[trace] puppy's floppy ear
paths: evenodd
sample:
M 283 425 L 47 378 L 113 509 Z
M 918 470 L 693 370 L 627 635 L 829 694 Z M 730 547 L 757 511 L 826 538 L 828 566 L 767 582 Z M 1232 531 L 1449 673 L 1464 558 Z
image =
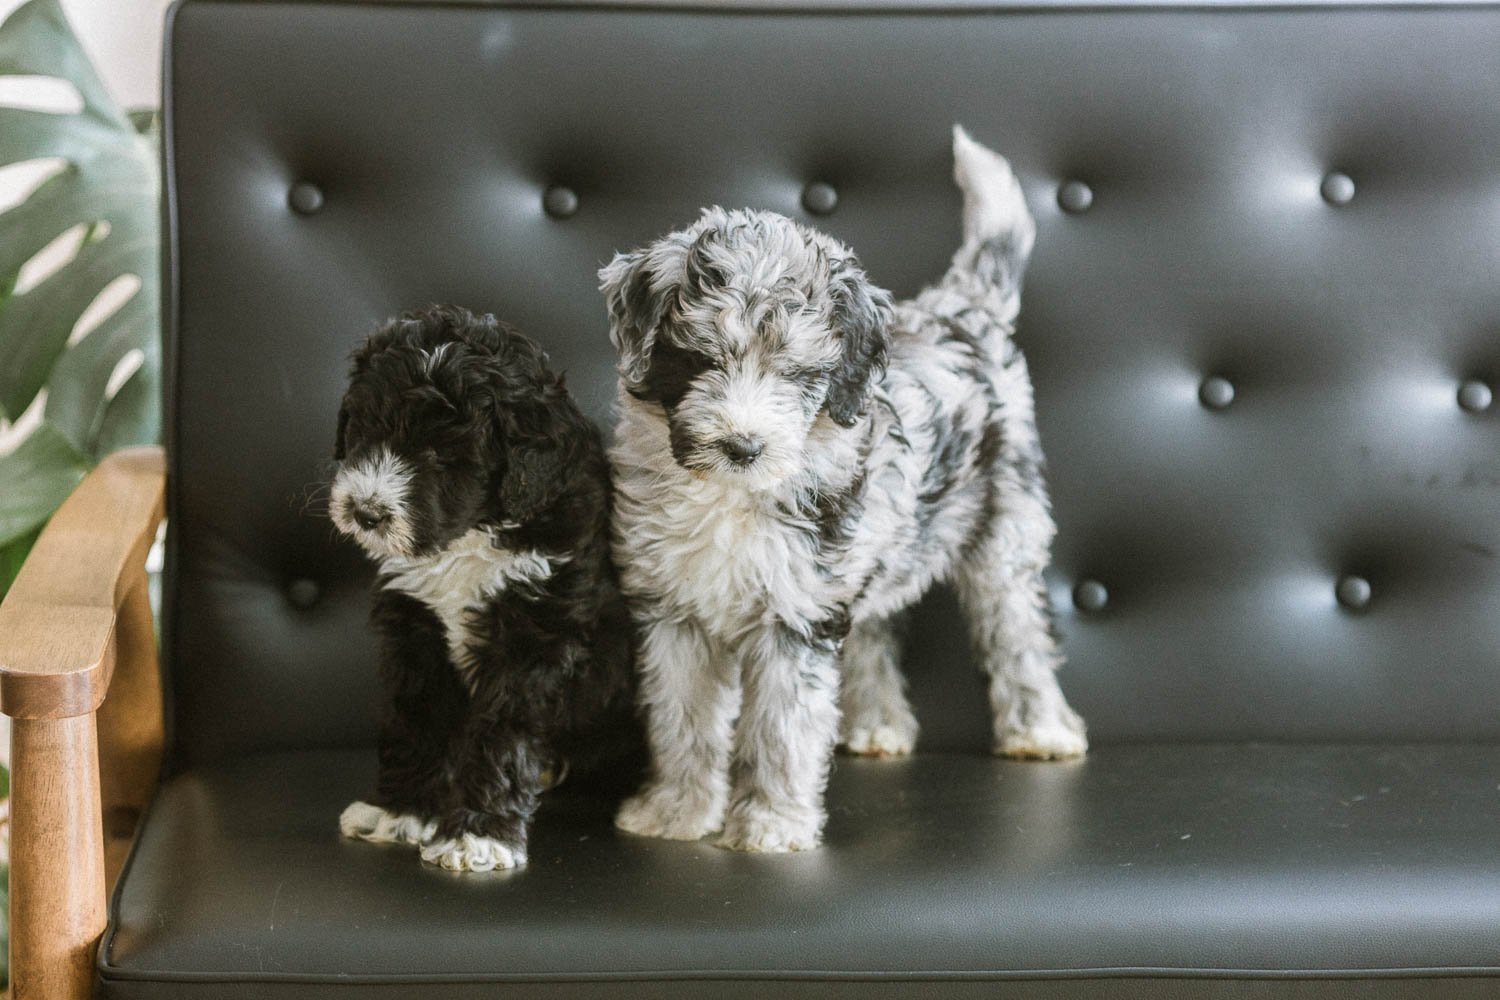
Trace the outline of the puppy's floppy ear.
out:
M 873 381 L 886 368 L 888 332 L 892 311 L 892 298 L 889 292 L 872 284 L 853 254 L 846 252 L 833 257 L 830 264 L 830 282 L 833 305 L 833 326 L 841 347 L 840 357 L 831 374 L 825 406 L 832 420 L 844 427 L 852 427 L 864 413 L 869 403 Z
M 391 344 L 400 325 L 399 320 L 391 320 L 381 325 L 349 356 L 350 364 L 348 380 L 350 387 L 370 370 L 372 358 Z M 339 407 L 333 457 L 335 461 L 343 461 L 346 456 L 346 437 L 350 416 L 349 410 L 350 390 L 346 390 Z
M 573 487 L 583 465 L 583 446 L 591 427 L 570 401 L 562 378 L 545 370 L 543 354 L 527 341 L 512 354 L 510 373 L 525 372 L 511 384 L 506 394 L 509 401 L 495 410 L 494 446 L 499 453 L 495 458 L 502 470 L 494 486 L 494 521 L 527 524 L 561 501 Z M 524 355 L 524 363 L 516 359 Z
M 524 524 L 535 519 L 561 498 L 568 488 L 576 469 L 575 451 L 565 439 L 512 442 L 506 456 L 506 467 L 497 488 L 499 520 Z
M 650 353 L 667 306 L 668 292 L 653 290 L 652 270 L 645 250 L 616 255 L 612 261 L 598 272 L 610 319 L 610 338 L 618 354 L 618 371 L 628 390 L 639 387 L 649 366 Z
M 333 457 L 335 461 L 343 461 L 346 453 L 345 444 L 346 433 L 349 420 L 348 402 L 341 402 L 337 418 L 337 426 Z

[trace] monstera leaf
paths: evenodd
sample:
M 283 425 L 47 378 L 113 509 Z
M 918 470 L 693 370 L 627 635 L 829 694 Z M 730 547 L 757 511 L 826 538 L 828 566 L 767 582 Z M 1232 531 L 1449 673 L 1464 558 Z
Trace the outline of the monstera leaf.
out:
M 11 452 L 0 457 L 0 594 L 8 585 L 24 551 L 58 504 L 96 461 L 114 448 L 157 440 L 159 429 L 158 179 L 154 115 L 127 115 L 114 104 L 72 32 L 56 0 L 31 0 L 0 24 L 0 77 L 48 77 L 72 87 L 81 106 L 61 110 L 0 106 L 0 167 L 43 160 L 47 175 L 18 205 L 0 214 L 0 417 L 15 422 L 45 390 L 41 424 Z

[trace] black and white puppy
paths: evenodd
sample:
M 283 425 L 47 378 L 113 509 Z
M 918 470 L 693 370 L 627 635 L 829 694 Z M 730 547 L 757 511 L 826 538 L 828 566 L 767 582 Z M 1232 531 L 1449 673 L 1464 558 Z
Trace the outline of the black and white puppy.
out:
M 357 353 L 339 417 L 329 515 L 379 564 L 371 621 L 381 637 L 387 715 L 379 738 L 379 777 L 374 799 L 349 805 L 339 821 L 344 836 L 418 845 L 423 860 L 453 870 L 482 871 L 525 864 L 528 827 L 542 792 L 565 767 L 628 749 L 634 729 L 631 624 L 618 590 L 609 552 L 609 477 L 599 434 L 570 398 L 539 346 L 491 316 L 438 306 L 405 315 L 379 329 Z
M 918 726 L 905 698 L 892 620 L 938 580 L 955 583 L 989 686 L 996 752 L 1016 757 L 1067 758 L 1086 751 L 1084 725 L 1066 702 L 1054 674 L 1060 663 L 1043 576 L 1054 534 L 1027 366 L 1012 337 L 1035 228 L 1020 186 L 1005 159 L 954 130 L 955 178 L 964 195 L 963 241 L 944 277 L 912 300 L 898 303 L 870 282 L 849 248 L 774 212 L 709 210 L 692 226 L 614 260 L 600 272 L 619 360 L 620 416 L 614 447 L 617 565 L 642 633 L 639 667 L 653 763 L 652 779 L 619 812 L 616 825 L 633 833 L 690 840 L 722 828 L 720 845 L 751 851 L 800 851 L 820 842 L 830 755 L 838 740 L 854 753 L 901 755 L 913 748 Z

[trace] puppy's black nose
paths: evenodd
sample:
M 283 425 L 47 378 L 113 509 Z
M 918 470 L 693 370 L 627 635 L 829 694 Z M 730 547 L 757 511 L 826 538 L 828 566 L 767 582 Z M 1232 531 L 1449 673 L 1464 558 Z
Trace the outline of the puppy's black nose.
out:
M 754 461 L 762 452 L 764 448 L 763 443 L 754 439 L 738 435 L 730 435 L 720 440 L 719 447 L 732 462 L 741 465 L 747 465 Z
M 376 530 L 390 519 L 390 515 L 382 511 L 375 511 L 359 506 L 355 506 L 352 511 L 352 517 L 359 526 L 368 531 Z

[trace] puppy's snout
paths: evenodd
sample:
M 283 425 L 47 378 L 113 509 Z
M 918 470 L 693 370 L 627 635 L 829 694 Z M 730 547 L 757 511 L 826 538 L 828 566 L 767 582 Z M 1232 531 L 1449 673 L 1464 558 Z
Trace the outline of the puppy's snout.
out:
M 733 463 L 744 466 L 748 465 L 761 455 L 764 449 L 764 444 L 759 440 L 739 435 L 731 435 L 721 439 L 718 446 Z
M 389 511 L 377 510 L 361 504 L 354 504 L 351 513 L 353 520 L 362 528 L 368 531 L 376 531 L 390 520 Z

